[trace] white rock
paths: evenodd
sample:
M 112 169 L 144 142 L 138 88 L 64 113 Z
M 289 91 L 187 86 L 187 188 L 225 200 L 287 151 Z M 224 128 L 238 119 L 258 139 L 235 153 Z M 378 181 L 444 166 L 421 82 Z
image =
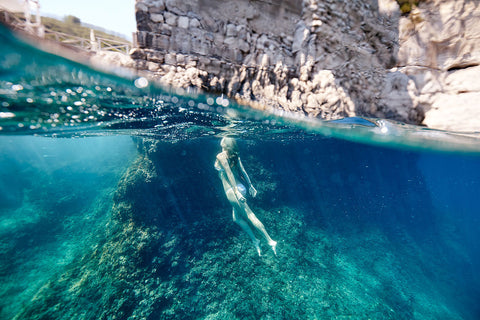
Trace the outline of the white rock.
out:
M 177 21 L 178 17 L 175 15 L 169 12 L 165 12 L 164 15 L 166 24 L 171 25 L 169 26 L 176 27 L 177 25 Z
M 135 5 L 135 9 L 138 11 L 140 11 L 147 12 L 148 10 L 147 4 L 146 6 L 145 4 L 141 2 L 137 2 Z
M 260 65 L 264 67 L 267 67 L 270 63 L 270 59 L 268 54 L 264 54 L 262 57 L 262 59 Z
M 232 24 L 228 24 L 226 28 L 226 36 L 229 37 L 233 37 L 237 36 L 238 33 L 237 32 L 236 26 Z
M 425 114 L 425 118 L 423 123 L 429 127 L 438 129 L 465 132 L 480 132 L 480 92 L 471 92 L 462 94 L 452 93 L 454 94 L 443 93 L 437 94 L 431 102 L 433 107 L 428 110 Z
M 248 43 L 246 41 L 240 40 L 238 42 L 238 48 L 244 53 L 248 53 L 250 51 L 250 47 Z
M 152 20 L 154 22 L 158 23 L 162 23 L 164 22 L 164 18 L 162 14 L 150 14 L 150 20 Z
M 224 40 L 224 44 L 233 49 L 236 48 L 238 48 L 238 40 L 236 38 L 232 37 L 228 37 Z
M 176 54 L 174 53 L 167 53 L 165 56 L 165 64 L 172 66 L 176 65 L 177 60 L 176 59 Z
M 159 70 L 159 65 L 157 63 L 151 62 L 147 62 L 147 69 L 150 71 L 154 72 Z
M 164 0 L 157 0 L 153 1 L 150 1 L 148 5 L 150 7 L 149 12 L 154 13 L 162 13 L 165 9 L 165 4 Z
M 185 63 L 185 55 L 181 54 L 177 54 L 176 56 L 176 60 L 177 64 L 182 65 L 186 64 Z
M 301 50 L 305 41 L 309 35 L 309 31 L 308 30 L 303 23 L 301 23 L 297 24 L 297 26 L 294 37 L 292 47 L 292 52 L 297 52 Z
M 178 19 L 178 27 L 185 29 L 188 29 L 189 27 L 189 18 L 185 16 L 180 16 Z
M 461 69 L 454 71 L 449 72 L 445 78 L 445 84 L 450 90 L 450 91 L 459 93 L 466 92 L 480 92 L 480 66 L 476 66 L 474 67 L 470 67 L 465 69 Z M 477 81 L 472 81 L 473 79 L 477 79 Z
M 200 23 L 198 19 L 194 18 L 193 18 L 191 19 L 190 19 L 189 23 L 191 28 L 198 28 L 200 27 Z

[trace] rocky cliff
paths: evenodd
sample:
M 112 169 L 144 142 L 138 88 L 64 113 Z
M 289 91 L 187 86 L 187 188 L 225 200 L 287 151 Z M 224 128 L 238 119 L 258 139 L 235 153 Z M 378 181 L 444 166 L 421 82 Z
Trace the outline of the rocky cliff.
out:
M 136 7 L 138 48 L 131 53 L 137 69 L 143 70 L 166 83 L 183 87 L 197 87 L 212 92 L 221 93 L 260 108 L 274 108 L 329 119 L 358 115 L 387 118 L 439 128 L 458 130 L 480 130 L 480 121 L 475 121 L 474 113 L 480 113 L 478 85 L 474 77 L 480 70 L 477 66 L 480 56 L 478 45 L 480 8 L 477 1 L 423 1 L 408 10 L 400 10 L 399 3 L 393 0 L 324 0 L 284 1 L 154 0 L 137 0 Z
M 480 131 L 480 1 L 449 1 L 435 0 L 423 2 L 406 17 L 400 18 L 399 31 L 399 47 L 397 68 L 404 76 L 403 87 L 406 83 L 408 93 L 414 105 L 421 105 L 425 112 L 424 124 L 430 127 L 450 130 L 467 131 Z

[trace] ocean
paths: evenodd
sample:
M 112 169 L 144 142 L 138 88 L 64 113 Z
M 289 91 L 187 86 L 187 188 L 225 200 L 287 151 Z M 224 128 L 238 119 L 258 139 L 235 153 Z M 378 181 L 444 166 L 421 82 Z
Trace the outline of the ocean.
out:
M 355 118 L 326 121 L 270 111 L 252 110 L 220 95 L 209 95 L 193 90 L 167 88 L 124 70 L 106 73 L 38 49 L 1 27 L 0 87 L 0 319 L 480 319 L 480 217 L 477 202 L 480 198 L 480 135 L 440 131 L 379 119 Z M 223 137 L 234 137 L 243 166 L 258 194 L 233 202 L 227 196 L 215 165 Z M 274 249 L 250 214 L 254 214 L 276 245 Z M 258 243 L 254 242 L 239 220 L 246 222 Z M 237 171 L 238 163 L 228 162 Z

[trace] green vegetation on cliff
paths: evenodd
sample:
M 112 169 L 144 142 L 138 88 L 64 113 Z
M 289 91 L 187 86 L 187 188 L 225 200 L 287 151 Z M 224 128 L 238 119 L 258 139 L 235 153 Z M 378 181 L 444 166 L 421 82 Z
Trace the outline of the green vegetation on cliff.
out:
M 409 14 L 412 10 L 414 7 L 418 6 L 419 3 L 423 1 L 421 0 L 396 0 L 400 7 L 402 14 Z

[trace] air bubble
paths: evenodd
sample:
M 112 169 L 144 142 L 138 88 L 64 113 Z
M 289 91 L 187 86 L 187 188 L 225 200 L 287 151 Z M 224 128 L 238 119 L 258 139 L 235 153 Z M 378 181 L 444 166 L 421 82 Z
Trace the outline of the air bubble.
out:
M 15 117 L 15 114 L 11 112 L 0 112 L 0 118 L 11 118 Z
M 24 89 L 24 87 L 22 85 L 18 84 L 14 85 L 11 86 L 12 90 L 16 91 L 20 91 Z
M 143 77 L 141 77 L 139 78 L 134 81 L 134 85 L 138 88 L 143 88 L 147 87 L 149 83 L 147 79 Z
M 200 103 L 197 105 L 198 109 L 203 110 L 209 110 L 209 106 L 205 104 L 201 103 Z

